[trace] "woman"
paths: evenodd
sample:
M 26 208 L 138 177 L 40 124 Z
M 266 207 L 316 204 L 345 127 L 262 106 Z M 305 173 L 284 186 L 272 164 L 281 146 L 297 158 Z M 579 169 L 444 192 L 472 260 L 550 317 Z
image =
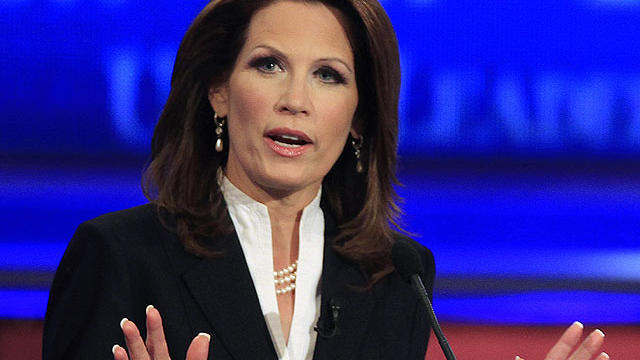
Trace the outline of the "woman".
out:
M 430 251 L 390 229 L 398 214 L 393 189 L 397 134 L 397 109 L 400 77 L 397 44 L 391 25 L 381 5 L 372 0 L 281 1 L 225 0 L 211 2 L 194 21 L 184 38 L 175 63 L 171 93 L 155 131 L 145 188 L 151 204 L 99 217 L 81 225 L 70 243 L 54 280 L 45 325 L 44 358 L 104 358 L 127 359 L 172 358 L 205 359 L 423 359 L 429 334 L 426 314 L 411 289 L 393 270 L 389 250 L 395 241 L 410 241 L 422 257 L 426 286 L 433 287 L 434 261 Z M 146 336 L 135 326 L 146 322 Z M 121 330 L 129 352 L 120 346 L 123 340 Z

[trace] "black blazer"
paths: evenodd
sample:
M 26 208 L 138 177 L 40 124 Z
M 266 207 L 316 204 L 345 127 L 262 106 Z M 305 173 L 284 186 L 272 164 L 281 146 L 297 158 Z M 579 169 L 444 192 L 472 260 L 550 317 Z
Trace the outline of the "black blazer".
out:
M 43 359 L 112 359 L 111 349 L 114 344 L 126 344 L 118 324 L 124 316 L 135 322 L 145 337 L 145 307 L 152 303 L 161 313 L 171 357 L 176 360 L 183 359 L 193 337 L 201 331 L 212 335 L 209 358 L 214 360 L 273 359 L 277 358 L 236 233 L 215 241 L 216 247 L 225 255 L 214 259 L 203 259 L 186 252 L 175 234 L 161 225 L 155 205 L 148 204 L 130 209 L 104 215 L 80 225 L 70 243 L 56 273 L 51 290 L 44 326 Z M 339 332 L 331 338 L 317 337 L 314 359 L 424 359 L 430 329 L 427 316 L 412 288 L 393 273 L 367 291 L 353 288 L 365 284 L 365 277 L 357 266 L 338 255 L 331 246 L 325 245 L 321 284 L 322 298 L 321 325 L 331 318 L 328 303 L 333 298 L 342 304 L 337 324 Z M 428 289 L 432 288 L 434 273 L 433 257 L 429 250 L 410 240 L 420 252 L 425 269 L 425 282 Z M 337 227 L 325 210 L 325 244 L 336 235 Z

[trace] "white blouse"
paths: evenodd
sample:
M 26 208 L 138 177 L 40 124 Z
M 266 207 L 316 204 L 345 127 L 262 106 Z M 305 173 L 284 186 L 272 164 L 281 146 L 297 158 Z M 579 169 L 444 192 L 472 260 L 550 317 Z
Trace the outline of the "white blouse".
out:
M 316 340 L 316 333 L 313 329 L 320 314 L 320 280 L 322 269 L 324 242 L 324 216 L 320 206 L 321 189 L 310 204 L 305 207 L 300 220 L 299 247 L 294 309 L 288 343 L 286 345 L 281 325 L 273 274 L 274 270 L 271 225 L 267 207 L 246 195 L 224 177 L 221 182 L 221 190 L 223 194 L 252 278 L 263 314 L 279 359 L 284 360 L 312 359 Z

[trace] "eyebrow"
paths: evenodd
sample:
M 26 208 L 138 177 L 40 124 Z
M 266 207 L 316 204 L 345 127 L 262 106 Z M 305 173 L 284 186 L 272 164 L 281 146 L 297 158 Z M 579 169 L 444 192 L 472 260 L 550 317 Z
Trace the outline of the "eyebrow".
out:
M 284 59 L 288 58 L 283 52 L 271 46 L 267 45 L 259 45 L 253 48 L 253 50 L 260 49 L 266 49 L 274 53 L 275 53 L 276 56 Z M 347 70 L 351 73 L 353 73 L 353 71 L 349 65 L 346 62 L 339 58 L 333 57 L 329 57 L 327 58 L 323 58 L 316 60 L 320 62 L 329 61 L 335 61 L 339 62 L 345 66 Z

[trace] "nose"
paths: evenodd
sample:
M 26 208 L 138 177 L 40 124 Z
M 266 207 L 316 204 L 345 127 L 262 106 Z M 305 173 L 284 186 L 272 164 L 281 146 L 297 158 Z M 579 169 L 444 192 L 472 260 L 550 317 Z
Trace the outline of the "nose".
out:
M 309 90 L 307 80 L 302 76 L 295 76 L 295 75 L 288 78 L 283 85 L 282 92 L 277 102 L 275 110 L 280 113 L 287 113 L 292 115 L 296 115 L 300 114 L 309 116 L 312 105 L 310 98 Z

